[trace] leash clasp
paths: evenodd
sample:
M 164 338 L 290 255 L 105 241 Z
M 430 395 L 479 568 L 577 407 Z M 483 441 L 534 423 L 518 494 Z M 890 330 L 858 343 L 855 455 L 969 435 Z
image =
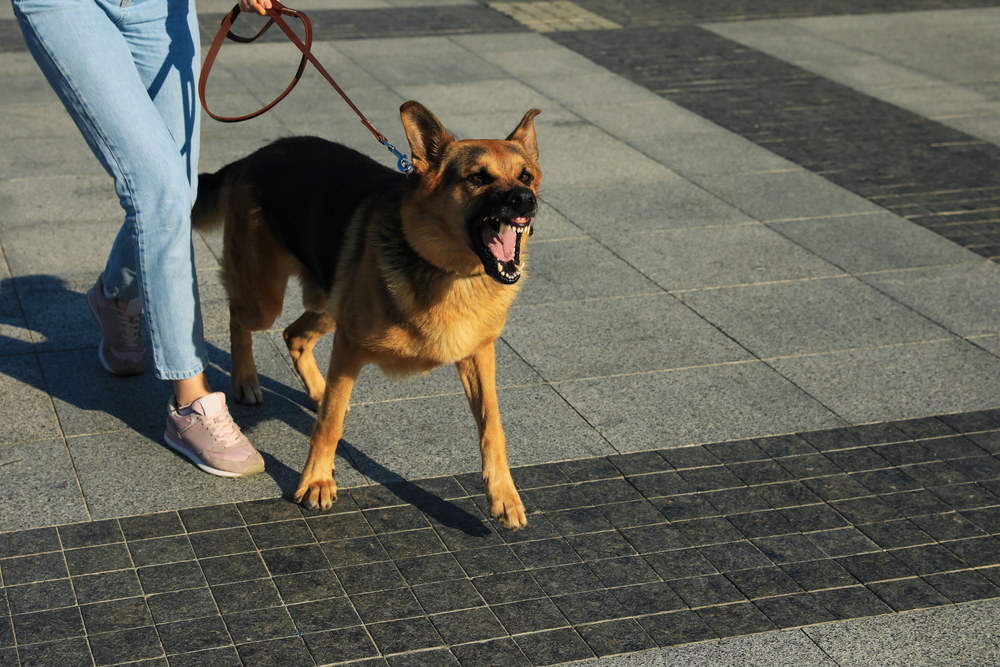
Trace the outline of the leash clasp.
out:
M 413 166 L 407 154 L 403 154 L 391 144 L 383 136 L 378 139 L 391 152 L 398 158 L 397 169 L 404 174 L 409 175 L 413 170 Z

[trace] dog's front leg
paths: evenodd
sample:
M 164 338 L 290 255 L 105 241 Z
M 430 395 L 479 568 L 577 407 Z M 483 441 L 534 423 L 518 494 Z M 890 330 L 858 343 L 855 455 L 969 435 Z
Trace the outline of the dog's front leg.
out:
M 337 499 L 336 484 L 333 477 L 336 449 L 343 432 L 343 424 L 351 393 L 357 377 L 364 365 L 363 357 L 346 343 L 343 335 L 337 333 L 334 337 L 333 348 L 325 391 L 311 439 L 309 455 L 293 500 L 310 509 L 329 509 Z
M 515 530 L 526 526 L 527 522 L 523 504 L 516 489 L 508 466 L 505 437 L 501 423 L 495 383 L 495 365 L 494 346 L 492 341 L 468 357 L 458 362 L 456 366 L 463 383 L 470 406 L 478 426 L 482 459 L 482 474 L 491 513 L 506 528 Z

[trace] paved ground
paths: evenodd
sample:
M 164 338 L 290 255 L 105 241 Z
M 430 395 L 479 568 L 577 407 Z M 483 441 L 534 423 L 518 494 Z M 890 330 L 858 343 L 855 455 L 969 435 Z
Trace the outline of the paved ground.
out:
M 304 459 L 313 418 L 279 336 L 296 313 L 294 293 L 276 329 L 256 337 L 266 405 L 233 411 L 266 458 L 268 473 L 243 481 L 204 476 L 160 442 L 167 388 L 150 377 L 107 378 L 96 359 L 97 330 L 82 299 L 102 265 L 121 216 L 110 184 L 25 51 L 9 9 L 0 10 L 0 246 L 4 261 L 0 301 L 0 665 L 547 665 L 584 660 L 596 665 L 999 665 L 1000 545 L 1000 269 L 1000 74 L 1000 10 L 985 2 L 832 1 L 819 10 L 787 2 L 593 0 L 488 6 L 470 1 L 309 2 L 317 54 L 389 140 L 405 145 L 396 110 L 406 98 L 422 101 L 459 137 L 502 137 L 534 106 L 545 180 L 529 279 L 497 347 L 500 396 L 515 477 L 532 512 L 528 530 L 510 534 L 484 519 L 473 423 L 452 369 L 396 385 L 367 369 L 356 388 L 337 467 L 342 499 L 331 513 L 307 513 L 286 501 Z M 261 119 L 234 126 L 204 121 L 202 171 L 213 170 L 278 136 L 311 132 L 393 162 L 314 71 L 287 100 Z M 296 57 L 276 41 L 224 52 L 209 91 L 214 109 L 243 113 L 283 87 Z M 227 308 L 218 280 L 219 238 L 195 238 L 215 387 L 228 388 Z M 213 33 L 226 1 L 199 4 L 204 34 Z M 570 18 L 593 30 L 559 31 Z

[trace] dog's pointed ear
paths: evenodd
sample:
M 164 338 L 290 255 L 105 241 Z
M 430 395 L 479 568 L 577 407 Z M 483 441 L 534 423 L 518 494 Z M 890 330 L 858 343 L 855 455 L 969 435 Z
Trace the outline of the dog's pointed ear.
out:
M 524 116 L 517 128 L 507 137 L 506 141 L 513 141 L 522 145 L 528 154 L 533 160 L 537 161 L 539 157 L 535 132 L 533 123 L 533 119 L 542 112 L 538 109 L 530 109 Z
M 425 172 L 434 170 L 439 166 L 446 146 L 455 141 L 454 137 L 446 131 L 438 119 L 424 106 L 414 101 L 407 101 L 401 106 L 400 111 L 402 122 L 411 150 L 411 158 L 414 168 L 418 172 Z

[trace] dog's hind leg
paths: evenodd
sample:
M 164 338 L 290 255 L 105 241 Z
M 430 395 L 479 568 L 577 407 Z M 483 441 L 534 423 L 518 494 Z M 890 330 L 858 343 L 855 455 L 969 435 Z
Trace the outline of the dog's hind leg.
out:
M 492 517 L 498 519 L 505 528 L 516 530 L 527 525 L 524 507 L 512 479 L 508 465 L 505 438 L 500 418 L 495 382 L 495 359 L 494 346 L 492 340 L 472 355 L 458 362 L 456 366 L 464 386 L 468 400 L 479 429 L 483 480 Z
M 319 414 L 311 438 L 309 455 L 293 500 L 310 509 L 329 509 L 337 498 L 337 488 L 333 477 L 335 464 L 335 452 L 343 431 L 343 423 L 352 390 L 357 377 L 366 362 L 364 355 L 350 346 L 341 333 L 334 336 L 333 350 L 324 395 L 320 405 Z
M 305 384 L 307 392 L 317 411 L 323 399 L 326 385 L 323 375 L 319 372 L 313 352 L 315 345 L 322 336 L 335 330 L 337 322 L 326 312 L 307 312 L 302 315 L 283 332 L 283 336 L 297 371 Z

